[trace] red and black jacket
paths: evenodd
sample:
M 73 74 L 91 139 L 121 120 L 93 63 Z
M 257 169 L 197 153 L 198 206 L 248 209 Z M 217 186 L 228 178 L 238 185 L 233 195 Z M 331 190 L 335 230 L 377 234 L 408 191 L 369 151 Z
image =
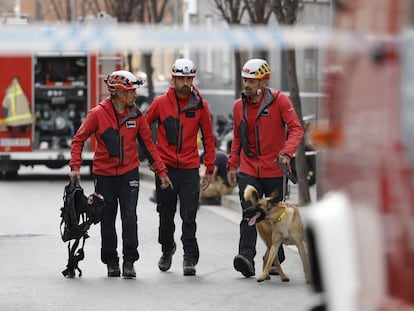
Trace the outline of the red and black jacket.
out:
M 207 102 L 202 98 L 197 89 L 194 88 L 189 98 L 183 101 L 177 99 L 174 88 L 170 87 L 166 93 L 154 99 L 146 112 L 146 116 L 149 124 L 158 121 L 158 127 L 157 148 L 162 159 L 166 165 L 176 168 L 190 169 L 200 167 L 200 163 L 197 142 L 197 133 L 201 130 L 205 152 L 204 162 L 207 172 L 213 172 L 214 168 L 215 154 L 215 142 L 209 108 Z
M 122 114 L 117 113 L 109 97 L 90 110 L 82 124 L 78 130 L 72 142 L 72 147 L 70 165 L 72 170 L 79 170 L 82 162 L 81 155 L 84 143 L 93 134 L 95 134 L 96 142 L 93 165 L 93 173 L 98 175 L 111 176 L 122 175 L 139 166 L 140 163 L 138 153 L 137 138 L 140 143 L 141 147 L 145 148 L 145 153 L 149 161 L 159 176 L 166 176 L 167 172 L 166 166 L 162 161 L 153 143 L 151 133 L 146 119 L 142 114 L 134 105 L 126 108 Z
M 227 167 L 234 170 L 239 167 L 239 171 L 258 178 L 273 178 L 283 176 L 283 173 L 274 161 L 280 152 L 284 152 L 290 157 L 294 156 L 295 151 L 301 140 L 304 132 L 296 113 L 288 97 L 279 91 L 267 87 L 257 109 L 253 109 L 252 103 L 249 103 L 247 98 L 243 97 L 235 101 L 233 108 L 234 120 L 234 137 Z M 286 126 L 288 130 L 288 136 L 286 132 Z M 252 115 L 254 110 L 255 116 Z

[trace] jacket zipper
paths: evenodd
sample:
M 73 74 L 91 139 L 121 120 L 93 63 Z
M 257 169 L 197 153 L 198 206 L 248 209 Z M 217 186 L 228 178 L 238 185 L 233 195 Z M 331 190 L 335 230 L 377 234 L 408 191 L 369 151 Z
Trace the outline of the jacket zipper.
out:
M 258 124 L 255 124 L 255 133 L 256 149 L 256 153 L 255 157 L 257 158 L 257 164 L 258 162 L 257 169 L 257 176 L 260 176 L 260 163 L 259 159 L 260 153 L 260 143 L 259 136 L 260 138 L 259 132 L 259 128 Z
M 120 141 L 120 149 L 121 147 L 120 154 L 120 165 L 123 165 L 124 163 L 125 158 L 124 145 L 124 136 L 120 137 L 121 140 Z M 120 129 L 119 130 L 120 132 Z
M 115 108 L 112 103 L 115 116 L 115 118 L 117 125 L 117 129 L 118 129 L 117 133 L 119 144 L 119 149 L 120 147 L 119 153 L 120 157 L 119 160 L 118 165 L 116 168 L 116 175 L 119 175 L 119 168 L 121 165 L 123 161 L 124 160 L 120 160 L 123 159 L 123 149 L 121 146 L 121 140 L 120 129 L 120 125 L 119 121 L 118 114 Z M 123 141 L 123 138 L 122 139 Z M 123 145 L 123 142 L 122 143 Z
M 177 141 L 176 158 L 176 167 L 179 168 L 179 152 L 181 148 L 181 138 L 180 127 L 181 129 L 180 120 L 180 112 L 181 114 L 180 108 L 180 104 L 179 99 L 176 95 L 177 108 L 178 114 L 177 120 L 178 118 L 177 132 L 178 130 L 177 136 L 178 134 Z
M 183 125 L 180 125 L 179 128 L 179 148 L 178 152 L 181 153 L 183 144 L 183 134 L 182 136 L 183 130 Z
M 261 155 L 260 138 L 260 133 L 259 126 L 257 123 L 255 126 L 256 142 L 256 149 L 258 157 L 260 155 Z

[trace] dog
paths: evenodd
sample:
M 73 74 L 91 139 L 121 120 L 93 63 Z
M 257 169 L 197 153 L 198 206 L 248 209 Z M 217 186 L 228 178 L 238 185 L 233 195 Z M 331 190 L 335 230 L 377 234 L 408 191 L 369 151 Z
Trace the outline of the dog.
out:
M 245 201 L 250 201 L 253 205 L 245 210 L 244 214 L 250 226 L 256 225 L 256 228 L 261 238 L 264 242 L 267 248 L 266 252 L 263 258 L 263 271 L 256 281 L 261 282 L 270 278 L 269 272 L 273 262 L 280 277 L 283 282 L 288 282 L 289 278 L 285 274 L 281 267 L 277 254 L 277 252 L 282 243 L 288 245 L 296 245 L 301 259 L 305 275 L 306 282 L 310 284 L 311 278 L 309 264 L 304 243 L 305 237 L 304 232 L 304 228 L 298 208 L 293 205 L 278 200 L 276 195 L 259 199 L 259 195 L 256 189 L 252 185 L 248 185 L 245 189 L 243 194 Z

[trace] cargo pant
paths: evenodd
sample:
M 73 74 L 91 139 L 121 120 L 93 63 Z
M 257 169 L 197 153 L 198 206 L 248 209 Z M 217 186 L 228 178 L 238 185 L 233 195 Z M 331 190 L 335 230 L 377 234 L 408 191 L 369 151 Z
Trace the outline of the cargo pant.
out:
M 160 189 L 160 181 L 158 177 L 156 179 L 157 205 L 157 210 L 159 214 L 159 235 L 158 239 L 163 253 L 170 253 L 175 245 L 174 239 L 175 227 L 174 219 L 177 208 L 178 198 L 180 203 L 179 213 L 182 220 L 182 230 L 181 239 L 183 246 L 184 258 L 194 264 L 197 264 L 199 259 L 199 250 L 196 235 L 197 226 L 196 221 L 200 188 L 200 178 L 198 169 L 180 169 L 167 167 L 169 177 L 173 184 L 173 189 L 169 188 L 165 189 Z
M 117 234 L 115 226 L 119 203 L 122 226 L 122 243 L 123 247 L 122 252 L 124 261 L 134 262 L 139 259 L 138 246 L 138 242 L 137 205 L 139 189 L 139 172 L 137 168 L 121 176 L 95 176 L 95 191 L 103 195 L 105 203 L 101 217 L 101 261 L 106 264 L 119 262 L 117 247 Z

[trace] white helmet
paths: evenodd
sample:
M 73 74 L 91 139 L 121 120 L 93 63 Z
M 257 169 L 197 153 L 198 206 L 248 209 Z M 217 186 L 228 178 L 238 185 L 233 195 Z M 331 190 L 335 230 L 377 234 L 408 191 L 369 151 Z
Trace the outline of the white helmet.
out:
M 131 90 L 136 89 L 144 83 L 144 81 L 140 80 L 137 79 L 135 75 L 128 71 L 124 70 L 113 71 L 104 81 L 107 84 L 108 90 L 111 93 L 115 92 L 116 89 L 127 90 Z
M 271 70 L 270 67 L 265 60 L 261 59 L 249 59 L 244 65 L 241 74 L 241 76 L 245 78 L 258 79 L 269 79 L 271 74 Z
M 182 59 L 177 59 L 171 68 L 171 75 L 174 76 L 182 76 L 195 77 L 196 73 L 196 68 L 191 60 L 184 58 L 180 58 Z

